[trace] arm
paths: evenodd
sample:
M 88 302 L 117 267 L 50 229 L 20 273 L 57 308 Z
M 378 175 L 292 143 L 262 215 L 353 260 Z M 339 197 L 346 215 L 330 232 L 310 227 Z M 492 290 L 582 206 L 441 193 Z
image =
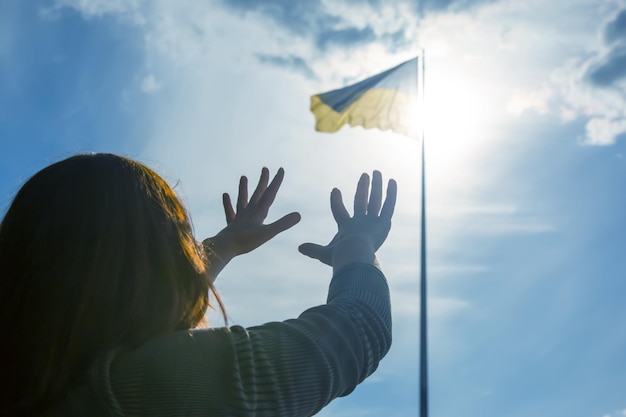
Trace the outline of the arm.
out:
M 382 272 L 370 264 L 356 263 L 348 266 L 335 274 L 330 286 L 327 303 L 305 311 L 298 318 L 244 329 L 240 327 L 175 332 L 155 339 L 98 367 L 106 373 L 96 376 L 99 385 L 96 389 L 105 399 L 108 409 L 120 411 L 111 415 L 147 415 L 158 417 L 227 415 L 232 416 L 281 417 L 303 417 L 313 415 L 336 397 L 348 395 L 357 385 L 376 370 L 379 362 L 388 351 L 391 343 L 391 320 L 388 288 Z
M 203 245 L 207 258 L 207 268 L 209 275 L 214 280 L 224 267 L 236 256 L 250 252 L 268 241 L 278 234 L 292 227 L 300 221 L 300 214 L 296 212 L 289 213 L 271 224 L 263 224 L 284 177 L 284 171 L 281 167 L 269 185 L 269 172 L 267 168 L 263 168 L 256 189 L 248 201 L 247 177 L 242 176 L 240 180 L 236 209 L 232 206 L 230 197 L 228 193 L 223 194 L 223 203 L 227 226 L 216 235 L 203 241 Z
M 310 243 L 299 246 L 302 253 L 332 266 L 333 274 L 326 304 L 309 309 L 294 320 L 243 329 L 233 329 L 232 335 L 237 358 L 235 384 L 232 389 L 238 396 L 231 399 L 233 410 L 245 406 L 255 416 L 309 416 L 316 413 L 336 397 L 348 395 L 360 383 L 377 369 L 379 362 L 389 350 L 391 342 L 391 312 L 388 286 L 374 254 L 384 242 L 389 232 L 398 189 L 394 180 L 389 181 L 385 201 L 382 201 L 382 175 L 376 170 L 372 176 L 371 193 L 369 189 L 370 181 L 368 174 L 363 174 L 358 183 L 354 201 L 354 215 L 350 216 L 343 203 L 341 192 L 336 188 L 330 193 L 331 210 L 339 230 L 326 247 Z
M 274 411 L 259 415 L 294 416 L 309 416 L 315 414 L 335 398 L 348 395 L 366 378 L 376 370 L 380 361 L 387 353 L 391 344 L 391 318 L 388 286 L 380 270 L 371 265 L 360 263 L 350 265 L 335 274 L 330 286 L 327 303 L 307 310 L 296 319 L 249 328 L 246 333 L 237 337 L 238 357 L 247 358 L 246 352 L 253 352 L 255 367 L 249 366 L 251 362 L 245 362 L 240 364 L 242 384 L 236 388 L 246 393 L 264 390 L 259 397 L 276 405 Z M 254 381 L 270 379 L 275 382 L 269 388 L 255 386 Z M 259 400 L 255 406 L 259 407 L 264 402 Z M 254 398 L 251 394 L 246 398 Z
M 395 182 L 390 182 L 385 203 L 381 212 L 381 198 L 380 173 L 375 173 L 369 203 L 367 197 L 369 178 L 362 175 L 355 199 L 355 216 L 349 217 L 337 190 L 331 194 L 331 207 L 338 225 L 338 233 L 327 246 L 306 244 L 301 247 L 302 252 L 333 266 L 334 270 L 326 303 L 303 312 L 298 318 L 245 329 L 241 327 L 177 332 L 160 337 L 135 350 L 122 354 L 113 362 L 99 368 L 111 373 L 100 376 L 100 389 L 109 400 L 109 408 L 120 408 L 128 415 L 174 416 L 179 415 L 288 416 L 293 417 L 313 415 L 336 397 L 346 395 L 375 370 L 391 345 L 391 318 L 388 286 L 382 272 L 377 268 L 374 253 L 387 237 L 396 194 Z

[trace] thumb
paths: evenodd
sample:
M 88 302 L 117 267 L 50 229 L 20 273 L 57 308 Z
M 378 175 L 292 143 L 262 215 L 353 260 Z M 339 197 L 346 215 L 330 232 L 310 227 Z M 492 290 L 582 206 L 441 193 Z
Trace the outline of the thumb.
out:
M 292 227 L 296 224 L 301 220 L 300 214 L 296 212 L 292 212 L 284 216 L 278 220 L 270 224 L 266 225 L 266 229 L 268 229 L 272 237 Z
M 270 225 L 273 229 L 277 230 L 277 233 L 283 232 L 288 229 L 294 226 L 300 222 L 301 217 L 299 212 L 294 212 L 286 215 L 277 220 Z
M 330 265 L 331 260 L 330 257 L 330 251 L 326 246 L 322 246 L 317 244 L 309 243 L 304 243 L 298 247 L 299 252 L 306 256 L 316 259 L 326 264 Z

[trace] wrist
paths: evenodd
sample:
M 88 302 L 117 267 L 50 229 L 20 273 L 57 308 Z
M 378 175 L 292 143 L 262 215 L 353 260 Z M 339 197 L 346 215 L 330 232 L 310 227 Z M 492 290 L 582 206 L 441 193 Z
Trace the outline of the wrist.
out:
M 220 270 L 235 257 L 235 253 L 232 247 L 228 242 L 230 241 L 219 234 L 213 237 L 205 239 L 202 243 L 208 262 Z
M 213 283 L 219 274 L 230 261 L 235 256 L 227 243 L 228 241 L 218 234 L 212 238 L 205 239 L 202 243 L 205 255 L 205 259 L 206 271 Z
M 367 263 L 377 266 L 377 262 L 373 245 L 369 239 L 365 237 L 357 235 L 352 235 L 354 236 L 345 237 L 340 240 L 333 249 L 332 262 L 333 270 L 337 271 L 347 265 L 353 263 Z

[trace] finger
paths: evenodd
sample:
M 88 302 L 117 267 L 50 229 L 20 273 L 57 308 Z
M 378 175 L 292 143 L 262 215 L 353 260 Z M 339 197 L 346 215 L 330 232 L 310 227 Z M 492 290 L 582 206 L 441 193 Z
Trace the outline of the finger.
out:
M 292 227 L 300 221 L 301 217 L 299 213 L 295 212 L 287 214 L 278 220 L 265 226 L 268 234 L 268 240 L 272 238 L 278 234 Z
M 233 208 L 230 197 L 228 193 L 224 193 L 222 197 L 223 205 L 226 219 L 226 223 L 229 224 L 233 221 L 236 215 L 236 214 Z
M 379 212 L 381 208 L 382 200 L 382 175 L 378 170 L 373 172 L 371 189 L 367 211 L 367 215 L 378 216 Z
M 247 179 L 248 177 L 242 176 L 240 179 L 239 186 L 237 204 L 237 212 L 246 208 L 248 203 Z
M 365 215 L 366 211 L 369 191 L 369 177 L 367 173 L 363 173 L 358 181 L 357 188 L 354 199 L 354 217 L 358 216 Z
M 278 172 L 277 172 L 272 181 L 263 194 L 259 202 L 260 215 L 264 218 L 267 214 L 271 205 L 272 205 L 275 199 L 277 193 L 282 183 L 284 176 L 284 172 L 283 168 L 279 168 Z
M 396 202 L 397 192 L 397 185 L 395 180 L 391 179 L 388 183 L 385 201 L 382 208 L 380 216 L 383 219 L 390 221 L 394 211 Z
M 304 243 L 298 247 L 299 252 L 308 257 L 319 260 L 327 265 L 331 265 L 330 252 L 327 247 L 311 243 Z
M 341 224 L 350 218 L 350 216 L 344 204 L 342 199 L 342 195 L 339 189 L 335 188 L 331 191 L 330 201 L 331 211 L 335 220 L 337 224 Z
M 257 186 L 250 199 L 250 203 L 255 204 L 260 200 L 266 189 L 268 185 L 269 177 L 269 171 L 267 167 L 263 167 L 261 173 Z

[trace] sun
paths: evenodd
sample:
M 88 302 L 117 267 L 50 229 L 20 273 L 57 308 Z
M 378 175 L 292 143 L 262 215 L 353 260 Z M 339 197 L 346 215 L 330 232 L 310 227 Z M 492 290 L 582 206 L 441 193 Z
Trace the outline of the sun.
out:
M 489 137 L 488 132 L 498 114 L 497 99 L 492 86 L 487 84 L 486 80 L 476 76 L 476 73 L 467 73 L 467 64 L 458 63 L 459 59 L 446 59 L 446 57 L 435 58 L 426 61 L 424 105 L 423 112 L 426 145 L 429 170 L 436 178 L 443 179 L 452 176 L 458 178 L 472 173 L 463 171 L 477 154 L 487 151 L 485 138 Z

